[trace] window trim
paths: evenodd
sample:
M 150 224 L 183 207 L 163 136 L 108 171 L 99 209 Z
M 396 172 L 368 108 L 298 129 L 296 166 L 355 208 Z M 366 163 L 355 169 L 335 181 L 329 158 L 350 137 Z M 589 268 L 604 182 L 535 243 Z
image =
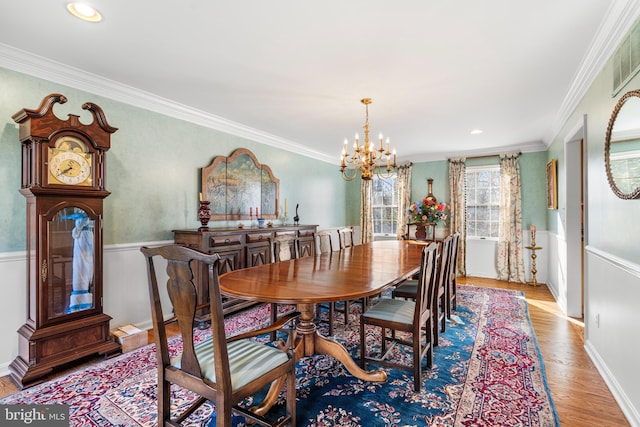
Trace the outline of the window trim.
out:
M 465 169 L 465 232 L 467 240 L 476 240 L 493 241 L 497 242 L 499 239 L 499 237 L 489 237 L 485 236 L 481 237 L 477 236 L 470 236 L 466 231 L 467 224 L 466 217 L 466 211 L 468 207 L 467 201 L 467 197 L 466 190 L 467 192 L 466 183 L 466 173 L 470 171 L 472 172 L 477 171 L 496 171 L 500 172 L 500 165 L 498 164 L 496 165 L 481 165 L 467 166 Z
M 395 233 L 377 233 L 373 233 L 374 239 L 375 237 L 388 238 L 393 237 L 394 239 L 397 235 L 397 229 Z M 394 198 L 398 203 L 398 199 L 397 176 L 397 172 L 392 175 L 395 179 L 395 191 L 396 193 Z M 374 196 L 373 195 L 373 186 L 372 188 L 372 200 L 371 202 L 372 212 L 374 208 L 373 201 Z M 378 178 L 374 176 L 373 180 L 374 179 L 380 179 L 385 180 L 390 178 L 391 177 L 383 178 Z M 372 224 L 374 229 L 375 231 L 375 224 Z M 396 204 L 395 207 L 397 210 L 398 205 Z M 385 206 L 387 205 L 382 205 Z M 373 181 L 372 184 L 373 185 Z M 397 223 L 396 226 L 397 227 Z

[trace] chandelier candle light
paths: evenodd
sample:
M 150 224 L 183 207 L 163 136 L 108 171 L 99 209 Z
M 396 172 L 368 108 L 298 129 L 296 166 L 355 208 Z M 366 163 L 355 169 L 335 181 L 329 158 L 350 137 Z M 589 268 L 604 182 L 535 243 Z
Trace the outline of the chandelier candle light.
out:
M 361 146 L 359 136 L 356 132 L 352 155 L 348 155 L 348 141 L 345 137 L 344 145 L 341 156 L 341 165 L 340 169 L 344 179 L 349 181 L 354 179 L 359 171 L 363 180 L 372 180 L 374 173 L 381 178 L 389 178 L 397 167 L 396 162 L 396 154 L 395 149 L 390 153 L 390 139 L 386 138 L 386 147 L 383 148 L 383 137 L 381 133 L 379 135 L 379 148 L 375 147 L 373 141 L 370 140 L 370 134 L 368 112 L 368 105 L 372 103 L 371 98 L 365 98 L 360 101 L 365 105 L 366 113 L 366 119 L 364 127 L 364 140 Z M 348 173 L 349 170 L 353 170 L 353 174 Z

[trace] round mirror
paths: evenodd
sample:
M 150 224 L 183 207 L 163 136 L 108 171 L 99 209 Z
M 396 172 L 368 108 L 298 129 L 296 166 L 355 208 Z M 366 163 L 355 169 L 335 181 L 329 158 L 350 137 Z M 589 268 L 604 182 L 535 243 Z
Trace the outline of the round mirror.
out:
M 611 116 L 607 130 L 605 145 L 605 166 L 609 183 L 614 193 L 622 199 L 633 199 L 640 198 L 640 90 L 634 90 L 623 95 L 618 102 Z

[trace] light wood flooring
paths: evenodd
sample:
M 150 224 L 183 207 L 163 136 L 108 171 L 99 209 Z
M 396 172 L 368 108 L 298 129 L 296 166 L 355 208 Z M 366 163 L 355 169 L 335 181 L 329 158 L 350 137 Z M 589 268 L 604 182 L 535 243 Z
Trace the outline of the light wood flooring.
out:
M 520 290 L 524 291 L 529 305 L 529 311 L 544 362 L 549 385 L 561 425 L 569 427 L 603 427 L 630 426 L 606 385 L 594 366 L 584 349 L 583 324 L 580 319 L 568 318 L 561 313 L 547 287 L 543 285 L 535 287 L 480 278 L 469 277 L 459 279 L 459 283 L 465 283 L 481 286 Z M 0 377 L 0 397 L 15 393 L 18 389 L 9 377 Z M 97 363 L 101 358 L 85 361 L 85 364 Z M 152 343 L 152 332 L 149 338 Z M 78 369 L 77 365 L 70 369 Z

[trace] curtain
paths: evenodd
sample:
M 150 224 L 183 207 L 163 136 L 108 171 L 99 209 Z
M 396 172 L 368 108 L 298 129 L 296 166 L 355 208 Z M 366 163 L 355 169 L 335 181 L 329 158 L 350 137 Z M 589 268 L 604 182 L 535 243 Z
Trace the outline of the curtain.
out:
M 373 185 L 372 180 L 363 180 L 361 182 L 361 214 L 360 218 L 361 238 L 361 244 L 372 242 L 374 237 L 373 222 L 372 197 Z
M 455 159 L 449 159 L 449 175 L 450 197 L 450 214 L 449 223 L 450 233 L 459 232 L 460 236 L 458 242 L 458 262 L 457 275 L 466 276 L 466 196 L 465 173 L 465 158 L 459 158 Z
M 399 240 L 404 238 L 406 229 L 406 224 L 408 223 L 407 214 L 407 210 L 412 201 L 410 200 L 411 194 L 411 179 L 412 165 L 410 162 L 409 164 L 398 166 L 397 177 L 398 200 L 397 221 L 397 239 Z
M 518 152 L 500 155 L 500 199 L 498 252 L 497 259 L 498 279 L 522 283 L 526 283 L 523 255 L 522 222 L 521 197 L 521 187 Z

